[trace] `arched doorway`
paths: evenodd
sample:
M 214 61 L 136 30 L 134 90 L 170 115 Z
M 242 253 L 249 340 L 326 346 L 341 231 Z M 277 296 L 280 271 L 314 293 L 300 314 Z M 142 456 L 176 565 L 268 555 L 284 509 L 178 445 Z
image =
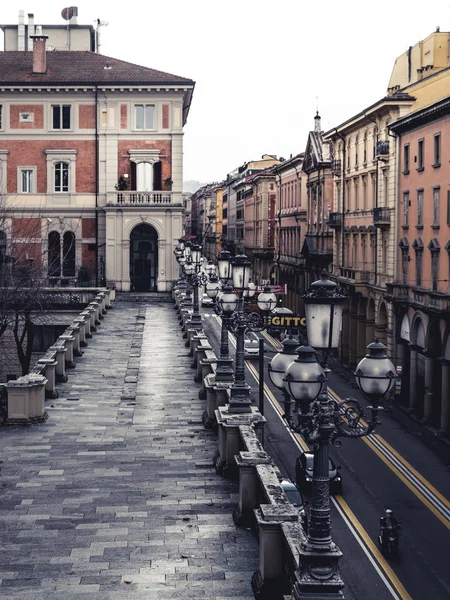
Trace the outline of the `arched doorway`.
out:
M 153 226 L 143 223 L 133 229 L 130 236 L 130 275 L 131 291 L 138 292 L 150 292 L 157 291 L 157 277 L 158 267 L 157 263 L 158 255 L 158 237 L 157 232 Z

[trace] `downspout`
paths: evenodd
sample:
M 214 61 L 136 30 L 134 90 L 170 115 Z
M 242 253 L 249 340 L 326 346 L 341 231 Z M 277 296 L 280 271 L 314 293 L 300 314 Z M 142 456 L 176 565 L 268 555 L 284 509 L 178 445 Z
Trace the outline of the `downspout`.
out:
M 375 144 L 375 157 L 376 163 L 375 186 L 375 208 L 379 207 L 378 206 L 379 178 L 379 170 L 378 166 L 379 162 L 376 155 L 376 150 L 379 139 L 378 138 L 379 134 L 378 125 L 377 121 L 372 118 L 365 113 L 364 112 L 364 116 L 369 120 L 375 124 L 376 135 Z M 378 284 L 377 283 L 378 257 L 378 230 L 376 233 L 376 244 L 374 260 L 374 285 Z
M 280 199 L 279 210 L 276 216 L 278 220 L 278 251 L 277 256 L 276 277 L 276 282 L 280 284 L 280 264 L 281 242 L 281 215 L 282 197 L 282 193 L 281 174 L 278 173 L 279 181 L 279 187 L 280 191 L 279 196 Z
M 99 278 L 98 274 L 99 270 L 99 250 L 98 246 L 99 238 L 98 209 L 99 187 L 99 142 L 98 119 L 98 88 L 96 85 L 95 90 L 95 240 L 96 250 L 95 259 L 96 281 L 96 288 L 99 284 Z
M 346 151 L 346 140 L 338 131 L 335 127 L 335 134 L 340 138 L 343 143 L 342 173 L 342 183 L 341 187 L 342 197 L 342 204 L 341 219 L 342 223 L 341 230 L 341 261 L 342 269 L 345 265 L 345 233 L 344 229 L 345 209 L 345 185 Z

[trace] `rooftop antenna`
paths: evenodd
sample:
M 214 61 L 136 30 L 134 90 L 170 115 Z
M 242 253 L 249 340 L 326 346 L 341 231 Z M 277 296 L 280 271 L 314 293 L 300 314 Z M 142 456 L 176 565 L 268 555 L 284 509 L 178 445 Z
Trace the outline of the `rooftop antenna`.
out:
M 100 54 L 100 28 L 109 24 L 108 21 L 103 20 L 99 19 L 97 19 L 93 22 L 96 24 L 96 52 Z
M 78 15 L 78 8 L 76 7 L 67 7 L 62 10 L 61 13 L 62 18 L 67 21 L 67 47 L 69 51 L 70 49 L 70 22 L 74 17 L 74 19 L 73 23 L 76 24 L 76 18 Z

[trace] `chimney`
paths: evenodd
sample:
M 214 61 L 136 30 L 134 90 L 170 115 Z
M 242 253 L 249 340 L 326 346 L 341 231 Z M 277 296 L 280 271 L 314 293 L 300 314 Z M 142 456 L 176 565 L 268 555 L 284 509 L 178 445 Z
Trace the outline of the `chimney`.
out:
M 27 48 L 32 51 L 33 44 L 32 46 L 32 41 L 31 37 L 35 35 L 34 14 L 30 13 L 28 15 L 28 41 Z
M 321 118 L 319 115 L 318 110 L 314 118 L 314 131 L 320 133 L 321 131 Z
M 16 48 L 20 51 L 24 51 L 25 49 L 25 32 L 24 15 L 24 11 L 20 9 L 19 13 L 18 34 L 18 48 Z
M 46 41 L 48 38 L 48 36 L 42 35 L 42 27 L 37 25 L 36 30 L 36 35 L 30 37 L 33 41 L 33 74 L 45 74 L 47 69 L 46 60 Z

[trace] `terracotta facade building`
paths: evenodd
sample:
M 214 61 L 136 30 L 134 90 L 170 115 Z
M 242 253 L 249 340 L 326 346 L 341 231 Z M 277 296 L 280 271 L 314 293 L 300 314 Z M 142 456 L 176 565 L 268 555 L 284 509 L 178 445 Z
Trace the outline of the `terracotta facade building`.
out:
M 397 135 L 400 160 L 397 206 L 397 219 L 398 239 L 396 255 L 397 263 L 397 277 L 390 288 L 395 309 L 397 354 L 402 370 L 401 402 L 418 418 L 448 434 L 450 423 L 450 164 L 449 159 L 450 137 L 450 96 L 398 120 L 390 128 Z
M 2 232 L 4 253 L 12 253 L 13 237 L 17 219 L 32 218 L 40 225 L 38 235 L 33 235 L 33 258 L 42 262 L 43 274 L 51 285 L 71 285 L 83 276 L 84 281 L 93 285 L 109 283 L 122 291 L 168 291 L 178 276 L 178 269 L 172 252 L 182 234 L 184 199 L 182 192 L 183 170 L 183 127 L 186 121 L 194 87 L 192 80 L 107 57 L 92 51 L 92 27 L 81 28 L 69 22 L 68 28 L 64 25 L 47 28 L 32 27 L 33 36 L 23 36 L 23 27 L 1 26 L 5 32 L 5 51 L 0 52 L 0 181 L 2 197 L 12 223 Z M 48 51 L 48 44 L 58 48 L 60 29 L 73 33 L 77 52 L 68 49 Z

